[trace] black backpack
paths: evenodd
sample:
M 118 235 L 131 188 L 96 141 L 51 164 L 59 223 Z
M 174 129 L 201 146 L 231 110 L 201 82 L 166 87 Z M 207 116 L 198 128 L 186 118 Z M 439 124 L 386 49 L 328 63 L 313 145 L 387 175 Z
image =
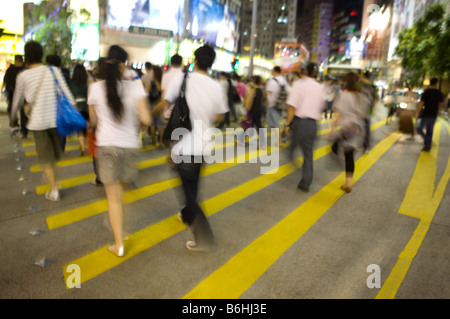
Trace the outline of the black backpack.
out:
M 189 131 L 193 130 L 192 129 L 192 125 L 190 119 L 189 108 L 185 97 L 186 81 L 189 72 L 186 72 L 183 80 L 179 95 L 175 103 L 168 122 L 164 131 L 163 136 L 164 141 L 172 141 L 172 133 L 175 129 L 180 128 L 185 128 Z
M 151 104 L 155 104 L 154 103 L 159 101 L 161 97 L 161 91 L 159 91 L 155 82 L 153 81 L 152 80 L 150 91 L 148 96 Z
M 229 104 L 239 103 L 241 102 L 241 98 L 238 93 L 236 86 L 235 87 L 229 78 L 228 81 L 228 100 Z

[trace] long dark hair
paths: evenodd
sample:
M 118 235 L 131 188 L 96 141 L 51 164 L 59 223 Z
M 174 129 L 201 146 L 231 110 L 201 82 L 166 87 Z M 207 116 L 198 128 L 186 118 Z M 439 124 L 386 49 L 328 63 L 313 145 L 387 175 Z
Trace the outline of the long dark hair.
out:
M 77 86 L 82 87 L 87 85 L 87 78 L 88 80 L 87 73 L 85 67 L 81 64 L 77 64 L 74 68 L 74 69 L 71 81 L 72 84 Z
M 107 92 L 107 96 L 108 104 L 113 113 L 116 120 L 121 120 L 123 113 L 123 105 L 117 90 L 117 82 L 121 80 L 122 75 L 120 71 L 119 65 L 121 62 L 125 63 L 127 59 L 128 55 L 126 51 L 117 45 L 112 45 L 109 49 L 108 53 L 108 57 L 106 61 L 106 66 L 105 71 Z
M 158 66 L 154 65 L 152 66 L 153 76 L 154 80 L 159 84 L 161 84 L 162 78 L 162 68 Z

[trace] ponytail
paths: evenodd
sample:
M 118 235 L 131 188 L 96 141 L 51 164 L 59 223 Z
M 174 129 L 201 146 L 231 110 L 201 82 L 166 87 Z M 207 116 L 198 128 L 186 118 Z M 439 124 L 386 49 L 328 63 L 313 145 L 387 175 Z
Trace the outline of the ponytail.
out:
M 121 79 L 122 75 L 119 68 L 120 63 L 126 61 L 128 56 L 126 52 L 120 46 L 114 45 L 110 47 L 108 54 L 108 58 L 106 62 L 106 68 L 105 73 L 106 79 L 107 97 L 108 105 L 113 113 L 114 116 L 117 121 L 121 120 L 124 110 L 123 105 L 118 92 L 117 85 Z

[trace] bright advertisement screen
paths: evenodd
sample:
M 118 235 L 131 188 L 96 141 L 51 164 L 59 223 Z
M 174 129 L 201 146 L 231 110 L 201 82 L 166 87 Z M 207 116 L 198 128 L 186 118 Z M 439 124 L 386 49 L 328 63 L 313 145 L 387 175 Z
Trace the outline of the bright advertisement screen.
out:
M 108 0 L 108 15 L 107 24 L 110 26 L 122 28 L 128 28 L 131 26 L 173 31 L 174 34 L 181 33 L 183 25 L 184 0 Z
M 195 39 L 201 39 L 206 42 L 228 50 L 233 51 L 235 47 L 234 30 L 235 32 L 235 15 L 225 6 L 214 0 L 191 0 L 190 2 L 189 19 L 188 26 L 191 36 Z
M 23 1 L 18 1 L 16 0 L 12 1 L 4 0 L 0 0 L 0 28 L 4 29 L 4 33 L 6 33 L 22 35 L 24 30 L 24 24 L 23 15 L 24 17 L 23 8 Z
M 99 24 L 86 24 L 82 25 L 72 24 L 71 30 L 72 32 L 72 46 L 71 59 L 75 60 L 90 61 L 97 61 L 99 58 L 99 53 L 100 49 L 99 45 L 100 41 L 99 30 Z

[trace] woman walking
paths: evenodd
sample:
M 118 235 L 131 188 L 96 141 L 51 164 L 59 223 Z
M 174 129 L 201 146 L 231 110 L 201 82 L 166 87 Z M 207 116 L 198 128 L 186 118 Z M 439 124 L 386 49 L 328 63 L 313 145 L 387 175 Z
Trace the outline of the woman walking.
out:
M 76 102 L 76 107 L 81 114 L 88 123 L 89 121 L 89 113 L 87 103 L 87 84 L 88 76 L 86 70 L 82 64 L 77 64 L 74 69 L 72 77 L 70 83 L 70 88 L 72 92 Z M 86 133 L 86 128 L 85 130 L 79 131 L 77 133 L 81 151 L 80 157 L 86 155 L 86 147 L 85 143 Z
M 135 162 L 139 145 L 139 129 L 145 130 L 150 123 L 151 118 L 148 108 L 147 95 L 140 81 L 124 80 L 124 73 L 126 69 L 127 52 L 117 45 L 112 45 L 109 50 L 105 70 L 105 80 L 94 83 L 89 86 L 88 97 L 90 124 L 96 127 L 96 141 L 98 148 L 98 165 L 100 180 L 104 183 L 109 209 L 109 216 L 115 243 L 108 247 L 110 251 L 118 256 L 124 256 L 123 227 L 123 191 L 125 183 L 133 183 L 137 180 L 138 170 Z
M 355 167 L 354 156 L 355 150 L 361 147 L 363 143 L 366 111 L 368 104 L 364 96 L 360 91 L 357 80 L 357 74 L 350 73 L 345 76 L 344 82 L 344 90 L 339 93 L 333 107 L 336 115 L 332 124 L 333 134 L 337 139 L 332 146 L 333 153 L 337 154 L 338 146 L 342 146 L 344 152 L 346 177 L 345 184 L 340 188 L 347 193 L 351 193 L 351 185 Z M 337 132 L 336 128 L 339 126 L 341 127 Z

